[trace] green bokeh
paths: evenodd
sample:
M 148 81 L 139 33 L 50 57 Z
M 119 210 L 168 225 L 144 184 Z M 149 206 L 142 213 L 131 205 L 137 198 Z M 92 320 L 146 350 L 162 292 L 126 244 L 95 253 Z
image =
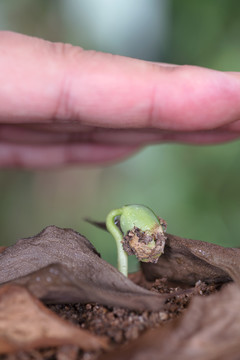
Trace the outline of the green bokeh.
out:
M 182 236 L 209 241 L 228 246 L 239 246 L 240 221 L 239 188 L 240 167 L 239 162 L 240 152 L 239 141 L 226 144 L 213 146 L 198 146 L 165 144 L 152 146 L 144 149 L 131 158 L 119 164 L 101 168 L 76 167 L 57 170 L 32 172 L 1 170 L 0 176 L 1 194 L 0 208 L 1 245 L 13 243 L 20 237 L 30 236 L 39 231 L 45 226 L 52 224 L 64 227 L 72 227 L 87 236 L 95 245 L 105 259 L 116 266 L 116 254 L 115 243 L 107 233 L 92 226 L 82 220 L 86 216 L 99 221 L 104 220 L 110 209 L 120 207 L 125 204 L 136 203 L 148 205 L 156 213 L 167 221 L 169 232 Z M 152 59 L 174 63 L 199 65 L 222 70 L 240 71 L 240 48 L 239 43 L 240 21 L 240 2 L 226 0 L 198 1 L 176 0 L 169 3 L 167 45 L 163 53 L 159 45 L 159 59 Z M 64 19 L 64 15 L 57 1 L 0 1 L 0 29 L 8 29 L 57 41 L 66 41 L 81 45 L 87 48 L 109 49 L 109 44 L 98 45 L 91 33 L 84 33 L 84 27 L 78 39 L 75 30 Z M 136 261 L 131 259 L 130 270 L 136 270 Z

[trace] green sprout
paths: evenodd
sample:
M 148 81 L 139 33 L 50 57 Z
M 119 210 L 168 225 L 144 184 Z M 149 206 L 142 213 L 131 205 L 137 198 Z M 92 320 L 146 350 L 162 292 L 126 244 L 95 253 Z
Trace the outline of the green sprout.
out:
M 107 230 L 111 233 L 115 240 L 117 245 L 118 255 L 118 270 L 126 276 L 128 275 L 128 255 L 135 255 L 139 261 L 156 263 L 161 255 L 164 251 L 165 242 L 166 238 L 163 230 L 166 226 L 165 221 L 157 217 L 150 208 L 142 205 L 126 205 L 121 208 L 112 210 L 107 216 L 106 223 Z

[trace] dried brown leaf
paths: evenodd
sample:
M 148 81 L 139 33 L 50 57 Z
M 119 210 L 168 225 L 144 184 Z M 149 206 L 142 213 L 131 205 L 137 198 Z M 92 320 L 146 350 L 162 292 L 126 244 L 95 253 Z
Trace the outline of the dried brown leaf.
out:
M 187 239 L 169 234 L 167 236 L 164 253 L 159 259 L 157 264 L 145 263 L 141 263 L 142 270 L 147 280 L 153 280 L 160 277 L 165 277 L 169 280 L 176 281 L 193 285 L 195 283 L 199 280 L 206 282 L 213 282 L 218 283 L 227 282 L 232 279 L 236 280 L 237 275 L 236 273 L 240 274 L 238 262 L 240 251 L 240 249 L 226 248 L 218 245 L 196 240 Z
M 169 234 L 166 234 L 167 239 L 165 245 L 164 253 L 159 259 L 157 264 L 147 263 L 140 263 L 143 272 L 147 280 L 153 280 L 160 277 L 165 277 L 169 280 L 186 283 L 193 285 L 199 280 L 206 282 L 213 282 L 218 283 L 227 282 L 231 280 L 240 283 L 240 264 L 238 260 L 240 255 L 240 248 L 227 248 L 214 244 L 197 240 L 192 240 Z M 87 222 L 104 230 L 107 230 L 105 222 L 98 222 L 90 219 L 86 219 Z
M 105 339 L 92 335 L 88 331 L 80 329 L 60 318 L 48 309 L 39 301 L 28 292 L 25 288 L 15 285 L 5 285 L 0 290 L 0 353 L 5 353 L 51 346 L 68 345 L 75 345 L 85 350 L 96 350 L 102 348 L 107 348 L 107 343 Z
M 212 265 L 221 269 L 227 273 L 237 284 L 240 284 L 240 248 L 227 248 L 214 244 L 209 244 L 205 242 L 201 244 L 200 248 L 197 243 L 196 246 L 191 246 L 191 252 L 200 259 Z
M 50 226 L 45 229 L 39 234 L 33 237 L 19 240 L 15 245 L 7 248 L 0 256 L 0 283 L 5 283 L 11 281 L 17 281 L 19 284 L 26 285 L 33 294 L 47 302 L 57 303 L 83 302 L 81 303 L 96 302 L 111 306 L 121 306 L 136 310 L 142 310 L 146 309 L 156 311 L 162 308 L 165 298 L 142 288 L 136 285 L 112 266 L 102 259 L 88 240 L 78 233 L 70 229 L 61 229 L 54 226 Z
M 78 356 L 78 350 L 79 350 L 77 346 L 71 345 L 66 345 L 58 348 L 57 355 L 56 354 L 57 360 L 77 360 Z
M 150 330 L 138 339 L 127 346 L 110 353 L 101 358 L 101 360 L 146 360 L 144 359 L 159 360 L 171 359 L 178 360 L 235 360 L 239 359 L 240 347 L 240 314 L 239 310 L 240 296 L 240 288 L 234 284 L 229 284 L 221 291 L 213 295 L 206 297 L 195 297 L 192 301 L 182 320 L 168 326 L 161 327 L 157 329 Z
M 162 307 L 166 297 L 164 296 L 159 296 L 151 292 L 138 287 L 125 292 L 110 284 L 109 286 L 104 288 L 95 283 L 88 281 L 88 282 L 76 279 L 69 269 L 60 264 L 52 264 L 23 277 L 12 281 L 17 284 L 24 285 L 33 294 L 46 303 L 54 304 L 61 303 L 85 303 L 92 302 L 112 306 L 116 306 L 128 308 L 136 310 L 158 310 Z

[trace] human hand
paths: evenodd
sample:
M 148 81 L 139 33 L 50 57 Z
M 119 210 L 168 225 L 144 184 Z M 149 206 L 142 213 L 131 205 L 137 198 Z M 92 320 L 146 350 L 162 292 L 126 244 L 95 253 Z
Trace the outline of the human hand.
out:
M 158 142 L 215 143 L 227 141 L 240 137 L 240 78 L 238 73 L 230 73 L 190 66 L 176 66 L 152 63 L 123 57 L 83 50 L 67 44 L 51 43 L 43 40 L 9 32 L 0 32 L 0 166 L 33 168 L 48 167 L 76 163 L 104 163 L 119 160 L 129 155 L 145 145 Z

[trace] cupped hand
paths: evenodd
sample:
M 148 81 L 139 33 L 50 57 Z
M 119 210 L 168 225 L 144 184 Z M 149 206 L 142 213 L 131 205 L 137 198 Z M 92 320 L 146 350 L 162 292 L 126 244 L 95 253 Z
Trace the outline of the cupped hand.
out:
M 146 144 L 165 142 L 181 142 L 201 144 L 223 142 L 238 138 L 240 134 L 240 77 L 238 73 L 223 72 L 192 66 L 180 66 L 152 63 L 124 57 L 84 50 L 67 44 L 55 43 L 10 32 L 0 32 L 0 167 L 11 167 L 39 168 L 76 163 L 103 163 L 117 161 L 131 154 Z

